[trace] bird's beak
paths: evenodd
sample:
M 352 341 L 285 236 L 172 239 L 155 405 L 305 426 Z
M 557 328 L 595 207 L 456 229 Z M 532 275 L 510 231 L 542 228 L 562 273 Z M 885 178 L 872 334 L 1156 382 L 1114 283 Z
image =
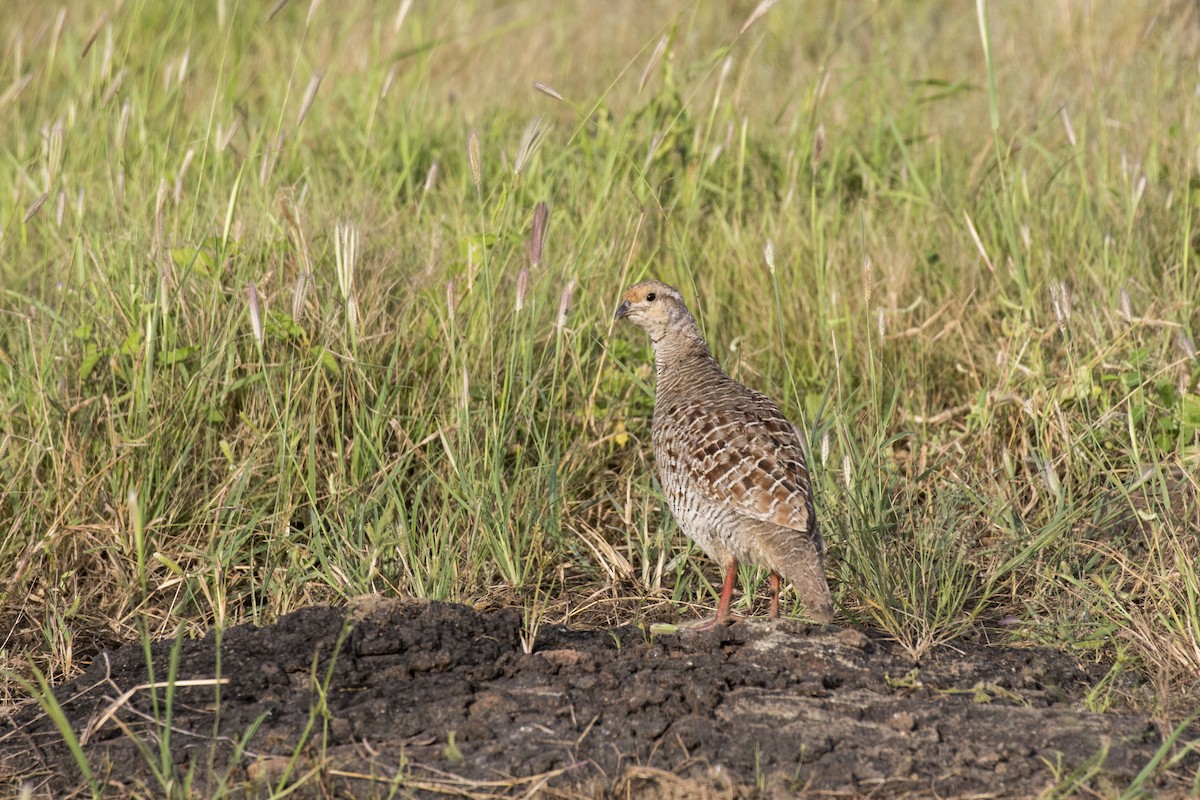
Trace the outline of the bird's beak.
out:
M 615 313 L 614 321 L 623 319 L 629 315 L 631 308 L 631 304 L 629 300 L 624 300 L 618 307 Z

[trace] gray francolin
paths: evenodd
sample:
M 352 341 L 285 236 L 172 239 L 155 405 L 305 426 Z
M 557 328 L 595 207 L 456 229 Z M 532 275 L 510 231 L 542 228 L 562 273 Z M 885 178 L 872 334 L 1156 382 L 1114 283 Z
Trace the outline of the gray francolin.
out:
M 824 547 L 815 516 L 810 480 L 798 432 L 769 398 L 731 379 L 714 359 L 679 291 L 659 281 L 645 281 L 627 289 L 615 315 L 642 328 L 650 335 L 656 362 L 656 396 L 652 429 L 656 466 L 668 505 L 683 532 L 724 569 L 724 580 L 716 616 L 701 627 L 709 627 L 733 621 L 730 605 L 739 562 L 754 564 L 770 570 L 770 618 L 778 618 L 780 576 L 793 584 L 811 619 L 826 623 L 834 618 L 830 593 L 823 571 Z

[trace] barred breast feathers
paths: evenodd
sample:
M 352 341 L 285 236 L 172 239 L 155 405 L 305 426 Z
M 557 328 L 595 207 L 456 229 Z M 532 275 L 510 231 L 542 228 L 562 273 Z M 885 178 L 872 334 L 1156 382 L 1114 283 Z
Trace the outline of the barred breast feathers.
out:
M 800 532 L 809 532 L 814 526 L 809 475 L 797 431 L 769 398 L 730 379 L 704 349 L 703 354 L 693 353 L 681 363 L 668 364 L 658 383 L 654 421 L 657 440 L 668 442 L 678 469 L 706 495 L 749 517 Z

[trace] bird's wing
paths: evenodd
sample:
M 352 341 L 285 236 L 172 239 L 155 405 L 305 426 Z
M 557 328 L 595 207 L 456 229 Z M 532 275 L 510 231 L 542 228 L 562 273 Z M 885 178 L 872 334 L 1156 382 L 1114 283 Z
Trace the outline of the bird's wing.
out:
M 693 406 L 684 425 L 690 429 L 683 439 L 691 444 L 679 455 L 694 479 L 703 486 L 711 487 L 712 496 L 729 507 L 749 517 L 800 532 L 816 530 L 809 473 L 797 431 L 770 398 L 731 381 L 736 388 L 737 402 L 700 402 Z

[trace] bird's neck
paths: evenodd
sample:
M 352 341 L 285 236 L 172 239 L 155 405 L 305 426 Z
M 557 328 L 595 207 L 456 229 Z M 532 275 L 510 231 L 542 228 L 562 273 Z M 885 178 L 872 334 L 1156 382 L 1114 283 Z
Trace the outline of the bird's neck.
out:
M 687 324 L 674 327 L 652 343 L 654 348 L 658 391 L 676 382 L 694 382 L 711 373 L 724 374 L 712 356 L 694 321 L 689 319 Z

